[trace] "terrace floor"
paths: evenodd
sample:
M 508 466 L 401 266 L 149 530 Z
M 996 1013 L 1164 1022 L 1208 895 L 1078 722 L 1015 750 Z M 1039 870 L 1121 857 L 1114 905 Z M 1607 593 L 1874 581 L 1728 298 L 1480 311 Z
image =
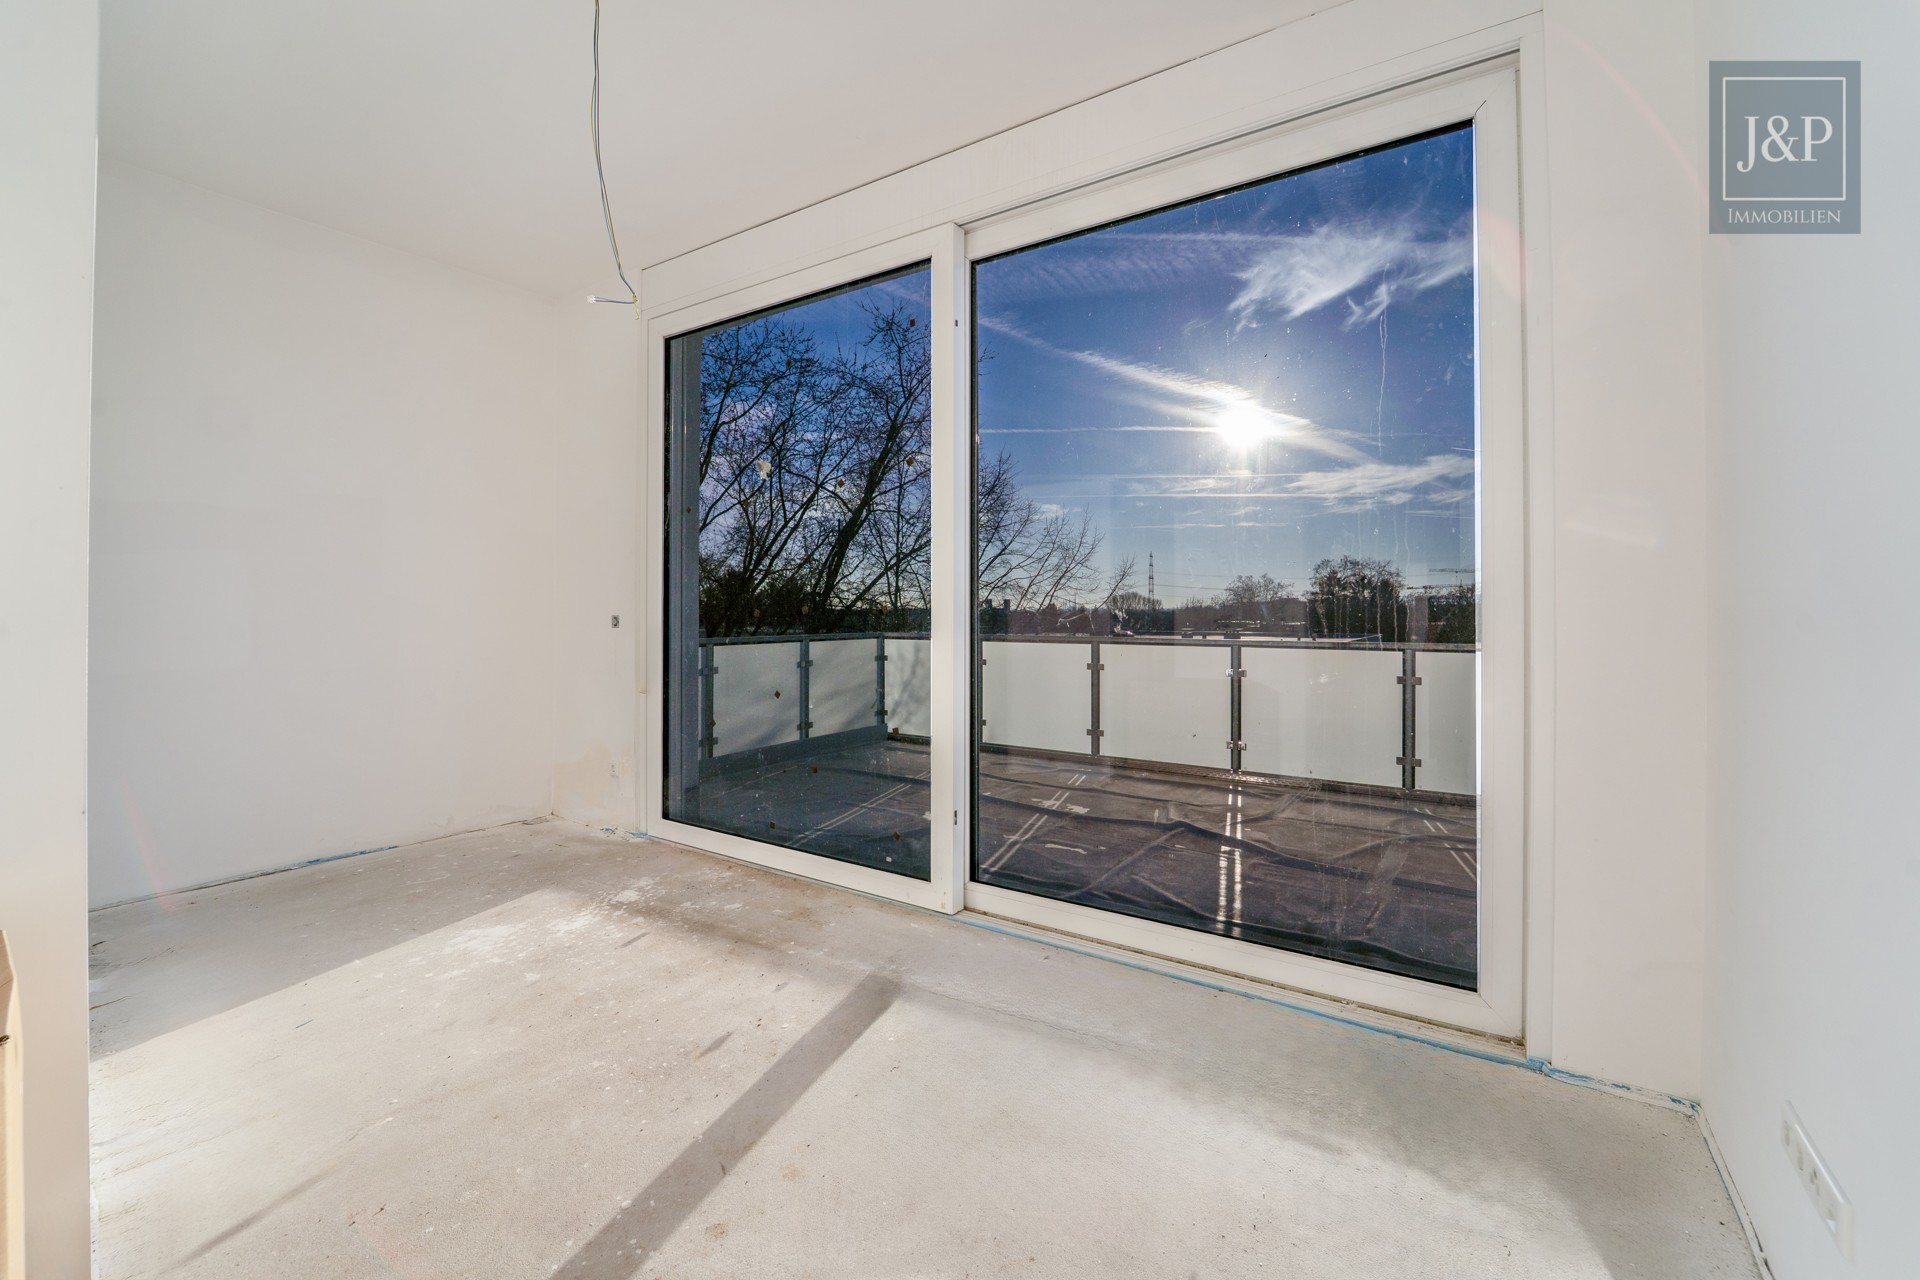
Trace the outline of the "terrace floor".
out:
M 1480 1280 L 1758 1277 L 1732 1208 L 1691 1115 L 1396 1037 L 658 843 L 615 839 L 552 819 L 357 857 L 96 912 L 93 1113 L 98 1275 L 104 1280 L 236 1276 L 339 1280 L 862 1278 L 1475 1277 Z
M 990 751 L 981 757 L 977 878 L 986 883 L 1455 985 L 1473 985 L 1476 953 L 1476 807 L 1468 799 L 1372 790 L 1342 790 L 1250 775 L 1204 774 L 1094 758 Z M 706 825 L 924 879 L 928 866 L 928 757 L 924 744 L 874 740 L 727 771 L 702 783 L 700 802 Z

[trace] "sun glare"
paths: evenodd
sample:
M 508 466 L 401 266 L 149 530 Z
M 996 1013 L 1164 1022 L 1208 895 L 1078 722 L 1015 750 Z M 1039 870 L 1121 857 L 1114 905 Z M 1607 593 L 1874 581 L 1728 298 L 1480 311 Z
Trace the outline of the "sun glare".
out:
M 1225 443 L 1237 450 L 1246 451 L 1278 434 L 1279 425 L 1277 417 L 1251 400 L 1236 403 L 1223 408 L 1214 416 L 1213 427 Z

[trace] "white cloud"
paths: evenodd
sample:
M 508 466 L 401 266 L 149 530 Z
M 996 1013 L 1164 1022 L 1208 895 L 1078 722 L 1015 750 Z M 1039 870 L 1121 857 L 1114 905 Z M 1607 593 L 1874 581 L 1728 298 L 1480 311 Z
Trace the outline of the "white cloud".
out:
M 980 327 L 1017 339 L 1158 395 L 1156 405 L 1210 432 L 1219 429 L 1221 412 L 1240 406 L 1254 406 L 1259 410 L 1277 442 L 1290 449 L 1301 449 L 1337 459 L 1358 462 L 1366 457 L 1346 436 L 1301 417 L 1265 407 L 1249 388 L 1157 366 L 1132 362 L 1097 352 L 1061 348 L 1002 319 L 981 315 Z
M 1135 384 L 1180 398 L 1195 399 L 1217 406 L 1246 402 L 1254 398 L 1246 388 L 1154 366 L 1138 364 L 1091 351 L 1065 349 L 1034 335 L 1003 319 L 982 315 L 979 320 L 981 328 L 1009 336 Z
M 1337 470 L 1303 473 L 1287 486 L 1292 494 L 1325 500 L 1337 510 L 1350 510 L 1373 505 L 1399 505 L 1409 502 L 1424 489 L 1428 501 L 1455 502 L 1472 498 L 1472 487 L 1453 484 L 1437 490 L 1427 488 L 1444 481 L 1457 481 L 1474 474 L 1476 463 L 1473 457 L 1460 454 L 1440 454 L 1412 464 L 1366 463 Z
M 1057 244 L 1044 253 L 1017 254 L 992 264 L 987 285 L 997 306 L 1042 300 L 1053 301 L 1067 295 L 1127 293 L 1178 288 L 1226 270 L 1244 259 L 1248 250 L 1272 241 L 1267 233 L 1209 233 L 1128 231 L 1111 227 L 1094 237 Z
M 1065 355 L 1099 371 L 1175 398 L 1198 402 L 1209 409 L 1216 410 L 1233 406 L 1257 403 L 1252 391 L 1238 385 L 1204 378 L 1156 366 L 1135 363 L 1089 351 L 1064 351 Z M 1304 419 L 1269 410 L 1274 418 L 1284 424 L 1310 424 Z
M 986 431 L 986 435 L 996 436 L 1009 435 L 1111 433 L 1138 432 L 1211 433 L 1213 428 L 1195 425 L 1169 424 L 1153 425 L 1128 425 L 1116 426 L 1108 425 L 1010 428 L 996 426 Z
M 1347 328 L 1376 319 L 1399 296 L 1423 291 L 1470 272 L 1474 261 L 1471 239 L 1464 233 L 1437 240 L 1421 240 L 1405 225 L 1343 226 L 1324 224 L 1304 233 L 1281 237 L 1238 274 L 1244 286 L 1228 308 L 1241 325 L 1255 323 L 1262 314 L 1276 312 L 1291 320 L 1342 298 L 1348 302 Z M 1363 301 L 1356 303 L 1349 295 L 1369 285 Z

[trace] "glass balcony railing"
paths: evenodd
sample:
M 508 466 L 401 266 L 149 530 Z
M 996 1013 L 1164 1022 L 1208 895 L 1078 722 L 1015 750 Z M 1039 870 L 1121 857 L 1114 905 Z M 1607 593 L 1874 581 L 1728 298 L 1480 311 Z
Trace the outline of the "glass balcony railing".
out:
M 982 640 L 980 741 L 984 747 L 1118 760 L 1148 765 L 1467 796 L 1477 793 L 1476 724 L 1478 654 L 1473 646 L 1163 637 L 1002 636 Z M 927 704 L 929 640 L 915 633 L 833 634 L 701 640 L 702 758 L 709 768 L 868 739 L 925 740 L 931 729 Z

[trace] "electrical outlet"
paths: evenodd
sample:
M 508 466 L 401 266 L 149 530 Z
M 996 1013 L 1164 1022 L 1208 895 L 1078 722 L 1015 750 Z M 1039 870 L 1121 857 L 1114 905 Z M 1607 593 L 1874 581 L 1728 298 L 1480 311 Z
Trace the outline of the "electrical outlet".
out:
M 1792 1104 L 1784 1105 L 1781 1124 L 1781 1143 L 1802 1187 L 1809 1195 L 1840 1252 L 1849 1261 L 1853 1260 L 1854 1208 L 1813 1146 Z

